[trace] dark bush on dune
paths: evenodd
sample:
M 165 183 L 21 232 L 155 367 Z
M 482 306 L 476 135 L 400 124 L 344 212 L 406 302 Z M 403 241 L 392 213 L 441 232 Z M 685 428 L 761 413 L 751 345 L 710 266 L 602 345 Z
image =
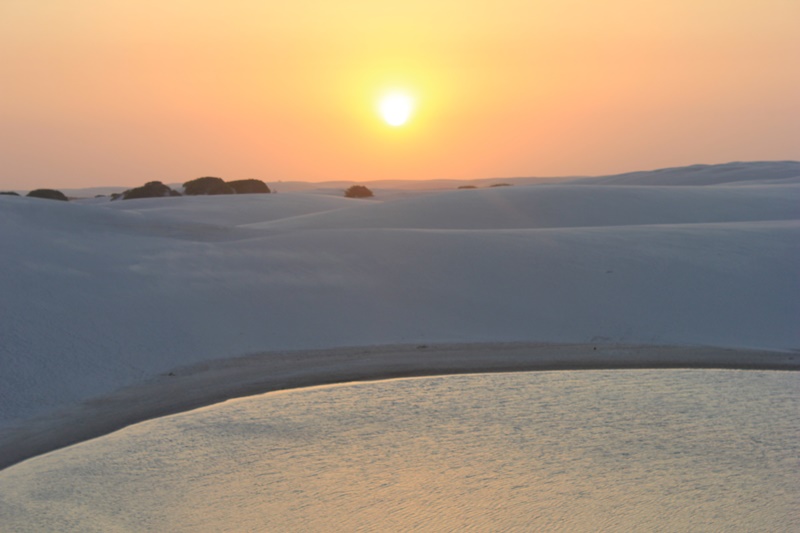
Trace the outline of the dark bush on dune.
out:
M 30 197 L 48 199 L 64 201 L 68 201 L 68 197 L 61 192 L 57 190 L 47 189 L 37 189 L 29 192 L 26 197 Z
M 348 198 L 366 198 L 374 196 L 371 190 L 365 186 L 361 185 L 353 185 L 346 190 L 344 195 Z
M 176 196 L 182 196 L 179 192 L 175 191 L 166 185 L 159 181 L 147 182 L 144 186 L 128 190 L 122 193 L 121 197 L 123 200 L 147 198 L 165 197 Z M 112 195 L 112 200 L 119 198 L 119 196 Z
M 211 195 L 234 194 L 234 189 L 220 178 L 216 177 L 203 177 L 188 181 L 183 184 L 184 190 L 184 194 L 189 195 Z
M 462 185 L 464 186 L 459 186 L 458 189 L 476 189 L 477 187 L 473 185 Z
M 512 185 L 508 183 L 507 183 L 496 183 L 489 186 L 490 187 L 507 187 Z
M 227 185 L 231 187 L 236 194 L 268 194 L 271 192 L 268 186 L 263 181 L 256 179 L 243 179 L 241 180 L 236 180 L 227 182 Z
M 9 192 L 0 192 L 0 195 L 21 196 L 17 193 L 12 191 L 7 191 Z

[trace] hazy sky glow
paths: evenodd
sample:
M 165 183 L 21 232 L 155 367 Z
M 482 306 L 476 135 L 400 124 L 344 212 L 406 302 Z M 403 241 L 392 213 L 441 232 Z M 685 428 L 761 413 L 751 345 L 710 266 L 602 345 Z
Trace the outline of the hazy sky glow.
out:
M 716 163 L 737 160 L 800 159 L 800 3 L 796 0 L 483 0 L 330 1 L 198 0 L 1 0 L 0 19 L 0 188 L 73 187 L 100 185 L 137 185 L 150 180 L 178 182 L 205 175 L 266 180 L 409 179 L 598 174 L 698 163 Z M 391 91 L 404 91 L 416 102 L 412 120 L 400 127 L 389 127 L 377 111 L 379 97 Z

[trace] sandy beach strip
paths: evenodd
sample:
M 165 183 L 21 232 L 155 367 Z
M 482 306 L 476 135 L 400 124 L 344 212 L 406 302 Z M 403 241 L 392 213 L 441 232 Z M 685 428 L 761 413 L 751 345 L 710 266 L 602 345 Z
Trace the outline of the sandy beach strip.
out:
M 630 345 L 493 343 L 489 344 L 404 345 L 350 348 L 308 351 L 267 352 L 236 358 L 219 360 L 177 369 L 111 394 L 5 427 L 0 435 L 0 469 L 48 452 L 107 434 L 142 421 L 195 409 L 231 399 L 274 391 L 328 384 L 410 377 L 473 373 L 558 370 L 676 368 L 764 370 L 800 370 L 800 353 L 701 347 Z

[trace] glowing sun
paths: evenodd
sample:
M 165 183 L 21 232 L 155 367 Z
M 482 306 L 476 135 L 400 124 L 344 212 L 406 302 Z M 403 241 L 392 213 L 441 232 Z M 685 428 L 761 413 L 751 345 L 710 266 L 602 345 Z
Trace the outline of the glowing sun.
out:
M 379 102 L 379 110 L 381 115 L 387 124 L 394 127 L 401 126 L 407 122 L 413 110 L 414 103 L 411 97 L 402 93 L 391 93 L 384 96 Z

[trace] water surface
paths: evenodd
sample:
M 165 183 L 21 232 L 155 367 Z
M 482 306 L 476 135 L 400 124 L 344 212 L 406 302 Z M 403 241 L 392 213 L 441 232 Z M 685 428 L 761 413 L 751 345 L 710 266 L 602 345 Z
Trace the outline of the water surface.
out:
M 31 460 L 0 472 L 0 522 L 13 531 L 398 531 L 421 530 L 527 531 L 534 530 L 591 531 L 787 531 L 800 529 L 800 374 L 789 372 L 691 370 L 617 370 L 468 375 L 375 382 L 265 394 L 139 424 L 116 433 Z

